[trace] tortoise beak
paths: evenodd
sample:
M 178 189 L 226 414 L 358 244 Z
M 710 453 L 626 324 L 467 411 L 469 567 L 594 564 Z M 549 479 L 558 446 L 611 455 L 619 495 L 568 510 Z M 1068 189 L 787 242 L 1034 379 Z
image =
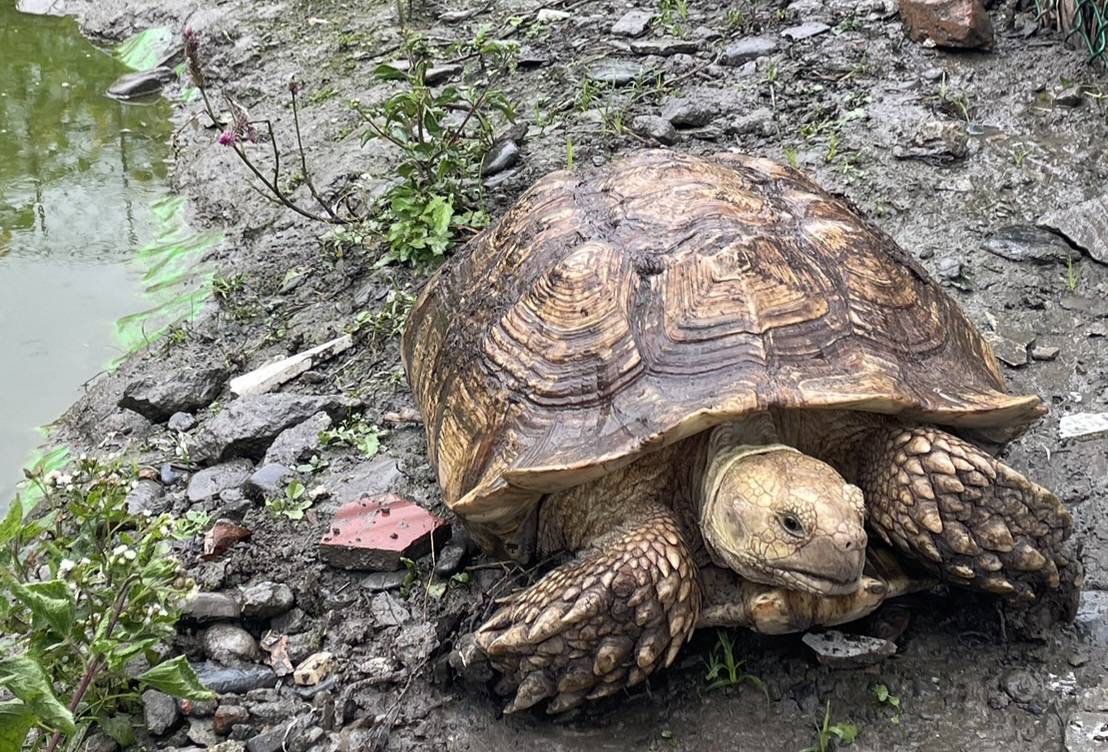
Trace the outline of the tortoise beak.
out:
M 866 540 L 864 531 L 859 535 L 845 536 L 820 536 L 814 539 L 790 556 L 776 562 L 776 567 L 791 587 L 801 591 L 822 595 L 844 595 L 856 592 L 860 585 L 865 563 Z

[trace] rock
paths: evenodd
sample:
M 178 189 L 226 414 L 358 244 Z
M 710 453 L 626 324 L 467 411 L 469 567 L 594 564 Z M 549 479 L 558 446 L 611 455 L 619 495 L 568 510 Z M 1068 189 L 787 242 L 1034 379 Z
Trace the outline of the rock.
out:
M 1108 749 L 1108 713 L 1083 711 L 1071 713 L 1067 721 L 1065 731 L 1065 752 L 1103 752 Z
M 227 736 L 231 731 L 234 725 L 248 722 L 250 718 L 249 712 L 241 706 L 221 704 L 216 710 L 212 718 L 214 732 L 218 735 L 223 736 Z
M 370 592 L 379 592 L 398 589 L 403 585 L 408 575 L 405 570 L 390 572 L 375 572 L 364 577 L 361 581 L 361 586 Z
M 200 410 L 208 406 L 220 393 L 227 375 L 226 369 L 217 368 L 189 369 L 185 368 L 154 377 L 141 378 L 127 385 L 118 403 L 119 407 L 131 410 L 156 423 L 166 420 L 177 412 Z
M 540 23 L 550 23 L 559 22 L 570 18 L 572 14 L 570 12 L 547 8 L 541 8 L 536 15 L 536 20 Z
M 662 38 L 658 39 L 637 40 L 630 43 L 630 48 L 633 53 L 640 55 L 656 55 L 662 57 L 668 57 L 678 54 L 693 54 L 699 50 L 700 46 L 698 41 L 673 38 Z
M 936 271 L 937 276 L 941 279 L 946 280 L 958 280 L 963 274 L 963 266 L 961 261 L 953 257 L 945 257 L 938 260 Z
M 191 413 L 185 412 L 175 412 L 168 420 L 167 425 L 169 429 L 183 433 L 192 429 L 196 424 L 196 419 Z
M 116 99 L 126 100 L 155 95 L 159 93 L 167 83 L 175 79 L 176 75 L 172 69 L 160 66 L 144 71 L 136 71 L 122 75 L 107 88 L 107 95 Z
M 607 59 L 598 62 L 589 67 L 586 72 L 587 78 L 597 83 L 615 86 L 624 86 L 634 82 L 646 73 L 646 68 L 639 63 L 614 59 Z
M 995 255 L 1014 261 L 1030 261 L 1036 263 L 1052 263 L 1066 260 L 1072 254 L 1069 245 L 1058 235 L 1048 230 L 1032 225 L 1007 225 L 996 230 L 984 243 L 984 248 Z
M 773 112 L 768 108 L 759 108 L 751 112 L 737 117 L 728 117 L 724 125 L 724 132 L 728 135 L 744 135 L 754 133 L 765 133 L 767 126 L 773 121 Z
M 287 646 L 287 654 L 291 663 L 298 664 L 314 653 L 319 651 L 322 645 L 322 634 L 320 630 L 316 629 L 296 635 L 289 636 Z
M 1101 646 L 1108 645 L 1108 592 L 1097 590 L 1083 590 L 1080 594 L 1080 599 L 1075 621 L 1081 635 L 1096 645 Z
M 437 85 L 453 78 L 462 72 L 463 66 L 459 64 L 450 64 L 429 68 L 425 71 L 424 78 L 425 84 L 432 86 Z
M 411 618 L 408 610 L 398 598 L 389 593 L 380 593 L 372 599 L 370 606 L 370 611 L 375 624 L 380 627 L 398 626 L 405 623 Z
M 278 434 L 291 427 L 303 422 L 322 411 L 327 413 L 332 420 L 342 420 L 360 406 L 360 402 L 339 395 L 323 396 L 312 396 L 283 393 L 268 393 L 238 398 L 225 407 L 204 426 L 195 440 L 193 457 L 202 461 L 223 460 L 232 457 L 246 457 L 257 461 L 263 456 Z
M 796 41 L 807 39 L 824 33 L 830 30 L 830 26 L 822 22 L 810 21 L 782 30 L 780 35 Z
M 331 427 L 332 421 L 326 412 L 320 412 L 305 421 L 283 431 L 277 436 L 265 454 L 263 464 L 280 464 L 292 467 L 307 460 L 321 449 L 320 432 Z
M 1060 353 L 1060 347 L 1038 344 L 1032 347 L 1030 354 L 1032 359 L 1038 361 L 1052 361 L 1056 359 Z
M 1022 343 L 993 332 L 984 332 L 983 336 L 992 348 L 995 355 L 1000 361 L 1011 367 L 1016 368 L 1026 365 L 1028 361 L 1027 343 Z
M 319 545 L 320 558 L 332 566 L 348 569 L 387 571 L 400 569 L 400 558 L 416 559 L 438 548 L 449 537 L 450 528 L 445 520 L 394 494 L 383 494 L 348 503 L 339 510 Z
M 188 721 L 187 738 L 191 741 L 207 749 L 217 744 L 220 740 L 215 733 L 213 721 L 207 718 L 189 717 Z
M 516 143 L 512 139 L 493 146 L 486 155 L 482 164 L 482 176 L 489 176 L 502 172 L 513 166 L 519 160 L 520 150 Z
M 438 554 L 435 564 L 435 573 L 442 577 L 449 577 L 455 573 L 461 568 L 467 553 L 465 546 L 451 544 L 444 547 Z M 363 580 L 363 587 L 366 585 Z
M 283 752 L 286 748 L 286 738 L 291 735 L 289 727 L 297 722 L 293 720 L 282 724 L 275 728 L 256 735 L 247 742 L 247 752 Z
M 377 685 L 397 681 L 403 676 L 392 659 L 385 656 L 376 656 L 368 659 L 358 666 L 359 671 L 366 675 L 366 680 L 371 684 Z
M 928 162 L 943 163 L 964 159 L 968 153 L 968 135 L 965 123 L 961 121 L 930 119 L 920 124 L 910 143 L 904 147 L 899 145 L 894 148 L 894 156 L 900 159 L 917 159 Z
M 1061 438 L 1084 438 L 1108 432 L 1108 413 L 1095 413 L 1084 412 L 1062 416 L 1059 422 L 1059 434 Z
M 718 99 L 680 97 L 682 98 L 670 98 L 662 110 L 661 117 L 678 127 L 702 127 L 711 122 L 719 113 Z
M 422 622 L 414 625 L 409 625 L 402 630 L 395 643 L 397 654 L 401 662 L 409 669 L 413 669 L 421 664 L 439 646 L 434 625 L 426 622 Z
M 99 731 L 88 736 L 80 748 L 82 752 L 115 752 L 120 749 L 117 742 L 109 736 Z
M 215 497 L 225 490 L 239 487 L 248 479 L 253 471 L 253 464 L 248 460 L 240 459 L 210 467 L 199 471 L 192 476 L 188 485 L 188 498 L 190 502 L 195 503 Z
M 176 700 L 169 695 L 153 689 L 147 689 L 142 693 L 143 715 L 144 725 L 154 736 L 162 736 L 176 724 L 179 718 L 179 714 Z
M 992 49 L 993 45 L 993 31 L 991 21 L 981 0 L 900 0 L 899 10 L 909 37 L 917 42 L 926 42 L 940 47 Z
M 202 685 L 219 694 L 242 694 L 255 689 L 275 686 L 278 678 L 270 667 L 257 664 L 245 664 L 228 667 L 206 661 L 192 665 Z
M 207 748 L 207 752 L 246 752 L 246 746 L 244 742 L 236 740 L 226 740 Z M 214 719 L 213 721 L 213 730 L 214 728 Z
M 1054 103 L 1061 106 L 1070 107 L 1076 107 L 1081 105 L 1084 100 L 1084 92 L 1082 86 L 1078 84 L 1074 84 L 1057 89 L 1052 96 Z
M 148 514 L 155 516 L 169 510 L 170 504 L 164 497 L 164 488 L 159 482 L 151 480 L 141 480 L 136 482 L 135 486 L 127 496 L 126 501 L 128 512 L 133 515 L 141 515 Z
M 292 469 L 282 464 L 272 463 L 263 466 L 252 474 L 243 485 L 242 491 L 246 497 L 260 503 L 268 499 L 276 498 L 282 495 L 286 480 L 293 475 Z
M 1042 691 L 1042 683 L 1029 670 L 1018 668 L 1007 671 L 1001 678 L 1000 686 L 1011 699 L 1018 703 L 1029 703 L 1037 699 Z
M 270 624 L 273 629 L 281 633 L 288 634 L 294 634 L 302 631 L 311 625 L 304 611 L 297 607 L 293 607 L 285 613 L 279 615 L 272 618 Z
M 387 455 L 380 455 L 372 460 L 360 463 L 350 474 L 334 484 L 330 494 L 338 504 L 358 501 L 364 497 L 386 493 L 404 477 L 395 459 Z
M 638 37 L 646 32 L 654 16 L 653 11 L 639 10 L 627 11 L 611 28 L 610 32 L 613 36 Z
M 257 643 L 251 634 L 238 625 L 226 623 L 218 623 L 211 626 L 205 631 L 202 642 L 205 653 L 211 658 L 222 663 L 233 663 L 237 661 L 252 661 L 260 658 L 260 651 Z
M 335 658 L 332 653 L 324 651 L 311 655 L 297 666 L 293 673 L 293 678 L 296 684 L 302 686 L 313 686 L 318 684 L 330 674 L 335 664 Z
M 202 558 L 209 561 L 217 558 L 239 542 L 249 539 L 252 535 L 252 531 L 227 519 L 219 519 L 205 535 L 204 540 Z
M 249 586 L 242 591 L 241 598 L 242 616 L 252 618 L 270 618 L 288 611 L 295 603 L 294 593 L 287 584 L 264 581 Z
M 1073 205 L 1067 206 L 1048 213 L 1036 221 L 1038 225 L 1052 230 L 1064 236 L 1070 243 L 1086 252 L 1093 259 L 1102 263 L 1108 263 L 1108 193 Z
M 184 477 L 184 474 L 177 470 L 172 463 L 164 463 L 159 469 L 159 481 L 165 486 L 170 486 L 174 485 Z
M 353 335 L 346 334 L 307 350 L 278 360 L 231 379 L 229 386 L 233 393 L 240 396 L 257 395 L 268 392 L 277 387 L 308 371 L 317 365 L 353 347 Z
M 17 0 L 16 5 L 16 9 L 21 13 L 32 15 L 63 16 L 67 13 L 65 0 Z
M 551 60 L 550 56 L 539 50 L 529 46 L 525 46 L 520 49 L 516 59 L 517 64 L 520 68 L 525 69 L 549 65 Z
M 642 136 L 653 139 L 664 145 L 673 145 L 677 139 L 677 132 L 673 124 L 664 117 L 644 115 L 635 117 L 631 124 L 632 130 Z
M 185 602 L 182 609 L 183 615 L 193 620 L 201 622 L 221 620 L 238 620 L 241 615 L 241 608 L 239 602 L 228 594 L 212 592 L 201 592 L 194 595 Z
M 896 653 L 896 645 L 888 640 L 861 635 L 844 633 L 837 630 L 829 630 L 819 633 L 806 633 L 801 640 L 816 653 L 819 663 L 834 668 L 845 669 L 860 668 L 878 663 Z
M 726 47 L 720 57 L 720 63 L 729 66 L 740 66 L 747 62 L 777 52 L 778 45 L 775 39 L 763 36 L 761 37 L 750 37 L 739 40 Z

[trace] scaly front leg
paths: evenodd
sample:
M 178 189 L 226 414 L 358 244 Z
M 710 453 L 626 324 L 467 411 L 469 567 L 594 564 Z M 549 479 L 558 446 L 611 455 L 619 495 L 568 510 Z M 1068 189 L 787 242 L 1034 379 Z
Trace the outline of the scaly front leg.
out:
M 643 681 L 655 669 L 670 665 L 695 628 L 700 611 L 701 591 L 697 569 L 671 510 L 656 508 L 595 541 L 593 546 L 514 597 L 477 630 L 476 640 L 494 667 L 519 684 L 515 697 L 505 712 L 523 710 L 547 698 L 553 698 L 546 710 L 551 713 L 563 712 L 587 700 L 604 697 Z

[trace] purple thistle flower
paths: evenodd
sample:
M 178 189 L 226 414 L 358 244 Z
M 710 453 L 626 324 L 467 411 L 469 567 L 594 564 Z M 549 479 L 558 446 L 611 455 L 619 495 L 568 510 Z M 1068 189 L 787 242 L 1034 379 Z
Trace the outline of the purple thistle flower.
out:
M 233 130 L 225 130 L 218 136 L 218 143 L 223 146 L 232 146 L 238 141 Z
M 184 53 L 187 60 L 187 66 L 194 85 L 202 89 L 205 84 L 199 54 L 199 46 L 200 38 L 198 33 L 191 29 L 186 28 L 182 34 L 184 41 Z
M 303 89 L 303 83 L 299 81 L 294 77 L 290 79 L 288 88 L 291 94 L 296 95 L 300 93 Z

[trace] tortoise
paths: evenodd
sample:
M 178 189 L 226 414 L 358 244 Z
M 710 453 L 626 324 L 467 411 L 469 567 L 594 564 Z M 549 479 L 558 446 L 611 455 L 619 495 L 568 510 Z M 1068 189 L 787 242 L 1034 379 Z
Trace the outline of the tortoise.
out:
M 517 692 L 508 713 L 545 701 L 553 714 L 638 684 L 659 667 L 669 666 L 697 626 L 732 623 L 775 634 L 859 618 L 894 596 L 939 580 L 1030 603 L 1075 584 L 1079 565 L 1062 550 L 1072 530 L 1071 516 L 1052 493 L 1001 462 L 982 446 L 1004 447 L 1047 412 L 1038 396 L 1009 394 L 990 346 L 958 305 L 911 256 L 852 207 L 788 166 L 742 154 L 693 155 L 651 148 L 588 170 L 562 170 L 543 177 L 431 277 L 412 307 L 401 341 L 403 366 L 425 425 L 428 452 L 447 504 L 488 554 L 527 563 L 561 554 L 572 557 L 511 597 L 475 632 L 476 643 Z

